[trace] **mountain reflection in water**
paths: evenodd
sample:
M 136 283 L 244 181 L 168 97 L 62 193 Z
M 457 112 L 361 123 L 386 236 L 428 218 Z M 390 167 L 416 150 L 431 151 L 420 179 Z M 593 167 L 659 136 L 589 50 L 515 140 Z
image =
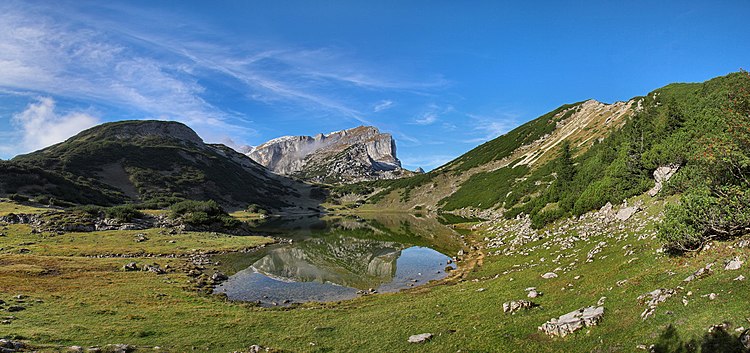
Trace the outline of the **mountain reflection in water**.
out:
M 263 304 L 316 301 L 332 301 L 353 298 L 360 292 L 374 289 L 380 292 L 396 291 L 445 277 L 444 269 L 448 264 L 449 257 L 443 254 L 452 254 L 462 247 L 459 236 L 450 229 L 429 218 L 418 218 L 408 214 L 390 215 L 381 214 L 368 219 L 358 218 L 316 218 L 274 219 L 258 226 L 257 231 L 278 237 L 290 239 L 291 243 L 277 244 L 254 252 L 223 255 L 215 257 L 222 265 L 221 270 L 232 275 L 230 279 L 216 288 L 214 292 L 225 293 L 232 300 L 259 301 Z

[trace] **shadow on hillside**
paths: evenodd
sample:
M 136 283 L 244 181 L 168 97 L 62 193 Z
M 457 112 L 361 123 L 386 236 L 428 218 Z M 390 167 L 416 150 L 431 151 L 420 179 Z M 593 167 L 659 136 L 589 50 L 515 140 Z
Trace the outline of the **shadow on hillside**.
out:
M 736 353 L 748 352 L 743 346 L 739 339 L 739 335 L 734 335 L 728 332 L 723 328 L 716 328 L 711 332 L 705 333 L 700 339 L 694 338 L 687 340 L 682 339 L 674 326 L 669 325 L 659 337 L 657 342 L 653 348 L 653 352 L 658 353 L 695 353 L 699 352 L 706 353 Z

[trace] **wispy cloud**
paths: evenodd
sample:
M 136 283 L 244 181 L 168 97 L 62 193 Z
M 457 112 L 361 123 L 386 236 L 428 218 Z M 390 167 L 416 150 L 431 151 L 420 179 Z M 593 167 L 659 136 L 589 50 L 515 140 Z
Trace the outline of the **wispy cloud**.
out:
M 469 138 L 461 141 L 465 143 L 478 143 L 488 141 L 506 133 L 516 126 L 517 124 L 518 115 L 514 113 L 500 113 L 493 116 L 485 116 L 473 114 L 466 114 L 473 122 L 474 128 L 470 131 L 476 137 Z
M 196 129 L 204 138 L 218 140 L 227 137 L 226 131 L 237 131 L 230 138 L 255 132 L 253 128 L 243 124 L 244 115 L 211 101 L 213 85 L 217 83 L 245 94 L 248 101 L 260 104 L 287 105 L 291 111 L 316 111 L 370 125 L 374 124 L 360 108 L 368 106 L 357 97 L 357 92 L 386 91 L 421 92 L 445 87 L 447 81 L 438 75 L 425 79 L 409 79 L 357 60 L 343 50 L 332 48 L 302 48 L 281 43 L 253 43 L 252 39 L 243 43 L 214 40 L 225 35 L 202 26 L 186 26 L 173 17 L 139 13 L 134 16 L 126 16 L 136 22 L 126 24 L 84 13 L 73 7 L 8 2 L 0 5 L 0 94 L 29 95 L 43 95 L 71 101 L 114 107 L 138 117 L 181 121 Z M 125 5 L 100 5 L 99 9 L 107 6 L 107 13 L 137 11 Z M 393 101 L 381 101 L 374 108 L 375 113 L 393 107 Z M 144 17 L 150 19 L 140 27 L 139 22 Z M 182 31 L 166 31 L 178 26 Z
M 13 116 L 12 122 L 22 133 L 20 144 L 5 145 L 3 150 L 23 153 L 33 151 L 63 141 L 81 131 L 101 123 L 100 119 L 85 112 L 76 111 L 60 114 L 56 110 L 56 102 L 50 97 L 40 97 L 36 102 L 28 105 L 25 110 Z
M 440 116 L 450 113 L 455 111 L 454 107 L 449 105 L 447 106 L 441 106 L 434 103 L 429 103 L 426 107 L 422 113 L 418 117 L 413 120 L 412 124 L 421 125 L 431 125 L 438 121 Z
M 393 101 L 387 100 L 382 100 L 380 101 L 374 105 L 373 110 L 375 113 L 383 111 L 393 107 L 394 103 Z
M 400 158 L 400 159 L 404 165 L 410 166 L 415 169 L 418 167 L 422 167 L 424 169 L 428 171 L 443 165 L 455 158 L 455 156 L 445 155 L 431 155 L 427 156 L 412 156 L 404 157 Z
M 428 125 L 432 124 L 437 121 L 438 115 L 437 117 L 437 113 L 433 112 L 426 112 L 428 113 L 423 113 L 419 118 L 415 119 L 414 123 L 420 125 Z

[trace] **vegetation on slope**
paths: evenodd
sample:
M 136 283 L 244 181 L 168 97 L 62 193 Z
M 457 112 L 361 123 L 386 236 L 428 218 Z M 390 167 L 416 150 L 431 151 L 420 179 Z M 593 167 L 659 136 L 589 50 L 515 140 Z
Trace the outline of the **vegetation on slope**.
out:
M 150 208 L 165 207 L 183 199 L 214 200 L 223 204 L 243 207 L 250 203 L 259 204 L 269 208 L 277 208 L 285 206 L 280 197 L 293 192 L 277 180 L 263 178 L 264 171 L 262 167 L 248 160 L 246 166 L 234 161 L 232 157 L 247 158 L 239 154 L 232 156 L 230 150 L 204 144 L 194 132 L 180 123 L 155 121 L 126 121 L 104 124 L 85 131 L 62 143 L 25 155 L 19 156 L 0 166 L 17 171 L 11 179 L 4 175 L 0 183 L 1 191 L 7 193 L 50 194 L 72 203 L 108 205 L 130 202 L 142 202 Z M 38 188 L 28 186 L 41 184 L 45 181 L 49 182 Z

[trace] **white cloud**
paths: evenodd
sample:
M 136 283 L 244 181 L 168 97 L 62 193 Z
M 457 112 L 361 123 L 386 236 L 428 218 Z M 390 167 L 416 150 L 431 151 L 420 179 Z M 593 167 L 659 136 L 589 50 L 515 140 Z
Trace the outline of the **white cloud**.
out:
M 512 113 L 503 113 L 496 117 L 489 117 L 472 114 L 467 114 L 468 117 L 472 119 L 474 123 L 473 134 L 479 136 L 463 140 L 466 143 L 474 143 L 485 142 L 495 138 L 508 132 L 517 125 L 516 121 L 519 115 Z
M 102 122 L 98 118 L 83 112 L 71 112 L 61 115 L 56 112 L 56 103 L 52 98 L 46 97 L 40 97 L 37 102 L 29 104 L 24 111 L 13 115 L 12 121 L 14 126 L 18 128 L 21 136 L 21 141 L 20 152 L 29 152 L 61 142 L 83 130 L 94 126 Z
M 386 110 L 390 108 L 394 105 L 394 102 L 389 100 L 383 100 L 374 105 L 373 110 L 375 113 Z
M 423 114 L 413 122 L 418 125 L 428 125 L 432 124 L 437 121 L 437 113 L 433 112 L 428 112 Z
M 432 155 L 428 156 L 408 156 L 400 158 L 402 164 L 406 165 L 411 166 L 415 169 L 418 167 L 422 167 L 424 170 L 428 171 L 443 165 L 449 162 L 455 158 L 455 156 L 445 155 Z

